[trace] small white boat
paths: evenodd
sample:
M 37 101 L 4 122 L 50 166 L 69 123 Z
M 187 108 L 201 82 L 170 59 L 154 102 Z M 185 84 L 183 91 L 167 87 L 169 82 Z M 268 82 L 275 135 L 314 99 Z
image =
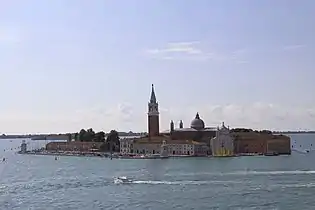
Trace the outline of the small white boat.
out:
M 115 183 L 118 184 L 132 183 L 132 181 L 125 176 L 121 176 L 119 177 L 115 177 L 114 180 Z

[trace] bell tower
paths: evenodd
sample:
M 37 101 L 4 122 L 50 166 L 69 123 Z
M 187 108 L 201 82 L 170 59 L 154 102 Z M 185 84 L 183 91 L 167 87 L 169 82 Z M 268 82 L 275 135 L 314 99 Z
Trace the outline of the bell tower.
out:
M 158 104 L 156 98 L 154 89 L 154 85 L 152 83 L 152 87 L 150 100 L 148 104 L 148 129 L 149 137 L 158 136 L 159 134 L 159 115 Z

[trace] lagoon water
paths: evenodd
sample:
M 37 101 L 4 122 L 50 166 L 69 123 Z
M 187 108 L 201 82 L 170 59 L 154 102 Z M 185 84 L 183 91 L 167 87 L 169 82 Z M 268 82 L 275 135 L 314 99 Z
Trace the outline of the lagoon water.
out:
M 15 150 L 22 140 L 0 140 L 0 155 L 7 158 L 6 162 L 0 162 L 0 210 L 10 209 L 55 210 L 61 209 L 66 210 L 74 209 L 79 210 L 103 209 L 110 210 L 128 209 L 133 210 L 151 209 L 155 210 L 182 209 L 232 209 L 281 209 L 285 210 L 296 209 L 315 209 L 315 151 L 305 154 L 294 152 L 291 156 L 263 157 L 215 158 L 196 158 L 153 160 L 127 160 L 79 157 L 61 157 L 56 161 L 54 157 L 48 156 L 17 155 Z M 315 135 L 301 134 L 292 136 L 292 144 L 294 148 L 303 149 L 315 149 Z M 113 176 L 127 176 L 134 181 L 130 184 L 114 184 Z

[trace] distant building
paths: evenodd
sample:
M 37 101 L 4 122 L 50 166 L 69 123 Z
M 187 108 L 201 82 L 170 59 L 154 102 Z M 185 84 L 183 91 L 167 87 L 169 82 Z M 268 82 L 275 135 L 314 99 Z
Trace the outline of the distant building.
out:
M 163 142 L 167 142 L 167 137 L 159 136 L 154 136 L 156 137 L 150 136 L 152 137 L 145 137 L 138 139 L 134 140 L 133 145 L 133 153 L 136 154 L 160 154 L 161 148 Z
M 291 148 L 290 137 L 283 135 L 275 135 L 268 133 L 261 133 L 253 131 L 233 131 L 232 134 L 234 138 L 234 143 L 235 153 L 254 153 L 261 154 L 276 153 L 281 155 L 282 154 L 291 154 Z
M 120 139 L 120 153 L 123 154 L 130 154 L 134 153 L 134 150 L 133 145 L 134 139 L 128 138 L 124 138 Z
M 193 156 L 204 156 L 208 154 L 209 148 L 206 144 L 202 142 L 198 142 L 191 140 L 172 140 L 166 137 L 154 137 L 156 138 L 147 139 L 143 138 L 138 140 L 134 143 L 133 148 L 134 153 L 139 154 L 160 154 L 161 149 L 160 149 L 163 143 L 167 146 L 167 151 L 169 156 L 178 156 L 182 155 Z
M 191 140 L 170 140 L 168 144 L 168 150 L 170 155 L 178 155 L 197 156 L 205 156 L 208 154 L 209 148 L 205 143 Z
M 229 128 L 227 128 L 222 122 L 222 127 L 217 129 L 216 136 L 210 140 L 211 150 L 213 156 L 233 156 L 234 154 L 234 140 L 230 132 Z

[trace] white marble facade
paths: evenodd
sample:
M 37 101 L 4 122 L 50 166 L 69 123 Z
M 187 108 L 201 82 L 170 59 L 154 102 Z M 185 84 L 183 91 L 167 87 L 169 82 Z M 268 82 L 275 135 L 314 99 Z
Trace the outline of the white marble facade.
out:
M 230 133 L 230 129 L 225 126 L 223 122 L 221 128 L 218 128 L 215 137 L 211 139 L 210 143 L 211 147 L 212 155 L 215 156 L 230 156 L 234 155 L 234 140 L 231 134 Z

